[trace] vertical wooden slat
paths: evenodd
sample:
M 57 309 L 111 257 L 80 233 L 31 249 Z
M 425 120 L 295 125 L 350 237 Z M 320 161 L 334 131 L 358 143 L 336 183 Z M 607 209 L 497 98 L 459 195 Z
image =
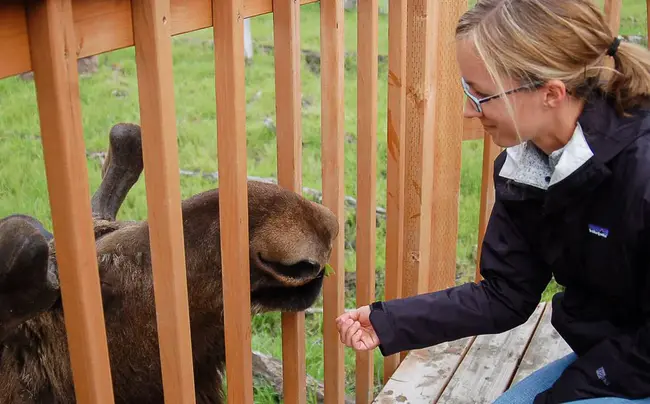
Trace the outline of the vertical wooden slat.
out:
M 434 146 L 432 152 L 434 164 L 433 182 L 422 186 L 433 186 L 433 196 L 432 233 L 430 249 L 431 253 L 431 264 L 429 272 L 429 291 L 435 291 L 454 286 L 456 274 L 456 256 L 457 246 L 460 182 L 463 133 L 463 95 L 460 82 L 460 73 L 457 65 L 455 47 L 455 29 L 458 20 L 467 7 L 467 3 L 454 0 L 438 0 L 440 17 L 437 26 L 438 43 L 436 52 L 439 56 L 436 64 L 437 82 L 435 86 L 436 106 L 438 108 L 434 125 Z
M 293 0 L 273 0 L 273 17 L 275 61 L 276 114 L 277 118 L 277 165 L 279 185 L 301 194 L 302 185 L 301 148 L 302 150 L 301 129 L 300 30 L 300 3 Z M 304 312 L 298 313 L 282 313 L 283 375 L 284 402 L 288 404 L 302 404 L 306 402 L 305 331 L 305 319 Z
M 408 89 L 406 101 L 406 148 L 404 227 L 403 280 L 403 298 L 427 292 L 429 284 L 429 279 L 432 207 L 433 157 L 430 152 L 433 148 L 433 126 L 437 112 L 433 98 L 434 80 L 437 80 L 435 65 L 438 55 L 435 48 L 439 15 L 439 7 L 438 0 L 413 0 L 408 2 L 407 17 L 407 64 L 406 85 Z M 409 352 L 401 352 L 400 356 L 403 360 Z
M 646 30 L 647 46 L 650 50 L 650 0 L 646 0 Z
M 234 403 L 253 403 L 251 333 L 250 280 L 248 224 L 246 134 L 243 25 L 242 0 L 213 0 L 213 15 L 214 37 L 218 160 L 219 179 L 222 267 L 223 289 L 225 330 L 227 387 L 228 401 Z
M 344 153 L 344 30 L 344 9 L 342 0 L 320 0 L 321 70 L 321 92 L 322 96 L 321 113 L 323 205 L 330 209 L 339 220 L 339 235 L 335 241 L 330 261 L 335 273 L 325 279 L 323 296 L 324 372 L 325 403 L 338 404 L 344 401 L 345 386 L 344 359 L 344 346 L 340 342 L 335 320 L 344 310 Z
M 356 299 L 357 307 L 370 304 L 375 298 L 376 214 L 377 109 L 378 49 L 378 0 L 359 0 L 357 7 L 358 16 L 357 33 L 357 190 L 357 217 L 356 256 L 357 272 Z M 373 398 L 373 351 L 356 352 L 356 404 L 370 403 Z
M 608 24 L 614 33 L 614 35 L 617 35 L 620 29 L 620 22 L 621 14 L 622 0 L 605 0 L 604 11 L 607 17 Z
M 406 100 L 406 164 L 404 221 L 405 231 L 404 237 L 403 290 L 404 297 L 426 292 L 428 287 L 430 256 L 433 167 L 433 126 L 436 114 L 436 109 L 433 101 L 434 87 L 433 82 L 436 78 L 435 65 L 437 57 L 435 46 L 436 28 L 438 20 L 438 0 L 413 0 L 408 2 L 407 33 L 407 64 L 406 85 L 409 90 Z
M 171 403 L 195 403 L 193 374 L 183 230 L 181 211 L 181 199 L 174 97 L 169 0 L 133 0 L 132 5 L 135 51 L 137 69 L 142 135 L 151 255 L 157 318 L 157 324 L 165 401 Z
M 57 258 L 68 344 L 75 387 L 76 402 L 83 404 L 110 404 L 114 402 L 99 279 L 89 194 L 89 186 L 82 126 L 81 111 L 73 20 L 71 0 L 44 0 L 36 2 L 27 2 L 27 19 L 31 61 L 34 73 L 48 191 L 57 253 Z
M 387 137 L 387 207 L 385 300 L 390 300 L 398 298 L 402 295 L 402 286 L 404 235 L 404 195 L 405 147 L 406 59 L 407 29 L 407 0 L 390 0 L 388 16 L 389 21 L 388 34 L 389 39 L 388 60 Z M 384 371 L 383 380 L 385 385 L 398 367 L 400 358 L 398 353 L 384 358 Z
M 502 149 L 495 144 L 489 134 L 485 131 L 484 138 L 482 168 L 482 179 L 480 201 L 479 223 L 478 234 L 477 257 L 475 279 L 477 283 L 483 278 L 480 274 L 480 257 L 483 239 L 495 199 L 495 195 L 493 175 L 494 161 Z

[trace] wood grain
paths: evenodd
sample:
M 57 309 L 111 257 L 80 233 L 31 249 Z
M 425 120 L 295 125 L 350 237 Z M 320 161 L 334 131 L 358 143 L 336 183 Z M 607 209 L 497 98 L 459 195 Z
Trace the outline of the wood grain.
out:
M 165 401 L 177 403 L 195 403 L 193 371 L 184 244 L 175 110 L 171 39 L 169 28 L 169 0 L 133 0 L 134 35 L 139 95 L 148 219 L 157 321 L 157 326 Z
M 429 281 L 432 203 L 433 159 L 430 154 L 434 147 L 432 132 L 437 114 L 437 110 L 431 89 L 435 87 L 438 51 L 436 47 L 437 27 L 440 17 L 438 0 L 414 0 L 408 2 L 407 17 L 407 44 L 406 86 L 407 90 L 406 105 L 406 143 L 405 152 L 406 160 L 405 183 L 403 275 L 403 298 L 427 292 Z
M 378 0 L 359 0 L 357 6 L 358 19 L 357 32 L 357 178 L 356 265 L 356 302 L 358 307 L 372 303 L 375 298 L 376 248 L 376 226 L 377 154 L 378 48 Z M 356 404 L 366 404 L 372 402 L 373 388 L 373 351 L 356 352 Z
M 131 0 L 72 0 L 72 4 L 76 39 L 70 48 L 75 50 L 76 57 L 80 58 L 132 46 L 134 45 Z M 32 70 L 29 54 L 26 17 L 23 2 L 19 0 L 9 0 L 0 4 L 0 48 L 3 52 L 11 54 L 11 58 L 0 58 L 0 79 Z M 170 0 L 171 15 L 171 34 L 176 35 L 205 28 L 212 27 L 212 7 L 211 0 Z M 273 0 L 242 0 L 243 4 L 241 17 L 248 18 L 272 12 L 273 8 Z M 301 0 L 301 5 L 313 3 L 318 0 Z
M 511 385 L 514 385 L 535 371 L 572 352 L 572 350 L 551 324 L 552 308 L 551 303 L 547 303 L 539 324 L 514 377 Z
M 420 404 L 428 404 L 436 402 L 461 362 L 474 342 L 475 337 L 469 337 L 449 342 L 445 342 L 429 348 L 411 351 L 394 374 L 385 385 L 374 401 L 375 404 L 397 404 L 401 403 Z
M 322 173 L 323 205 L 330 209 L 339 220 L 339 235 L 334 244 L 330 263 L 335 273 L 325 278 L 323 296 L 324 382 L 326 404 L 338 404 L 344 402 L 345 384 L 344 359 L 344 346 L 340 341 L 335 319 L 344 312 L 344 225 L 345 221 L 344 202 L 344 69 L 344 9 L 342 0 L 322 0 L 320 13 L 321 61 L 321 100 Z
M 279 185 L 300 194 L 302 187 L 302 141 L 301 132 L 300 25 L 300 3 L 293 0 L 273 0 L 273 15 L 277 133 L 277 165 Z M 306 372 L 305 341 L 305 313 L 282 313 L 283 398 L 286 404 L 306 404 L 306 391 L 305 376 Z
M 405 127 L 406 81 L 407 7 L 407 0 L 389 0 L 388 27 L 389 48 L 388 65 L 387 126 L 387 187 L 386 254 L 385 299 L 390 300 L 402 297 L 402 286 L 404 235 L 404 213 L 405 163 L 406 159 L 405 152 L 406 131 Z M 400 362 L 400 354 L 395 354 L 384 358 L 383 382 L 387 383 L 390 377 L 397 368 Z
M 431 265 L 427 268 L 429 276 L 427 291 L 436 291 L 455 286 L 456 272 L 456 255 L 457 245 L 461 163 L 463 134 L 463 93 L 460 89 L 460 72 L 457 65 L 455 46 L 455 30 L 458 19 L 467 8 L 467 3 L 454 0 L 438 0 L 439 22 L 436 26 L 437 32 L 437 49 L 438 59 L 436 63 L 435 104 L 437 111 L 433 129 L 434 143 L 432 150 L 425 151 L 425 155 L 432 155 L 434 166 L 432 183 L 422 185 L 432 187 L 433 210 L 432 215 L 430 252 L 431 256 Z
M 515 329 L 494 335 L 482 335 L 477 337 L 441 396 L 439 402 L 447 404 L 458 404 L 470 402 L 477 403 L 491 403 L 506 390 L 517 368 L 518 363 L 530 341 L 542 313 L 545 304 L 541 302 L 527 321 Z
M 249 255 L 246 132 L 243 25 L 243 0 L 213 0 L 213 9 L 217 134 L 219 181 L 219 211 L 221 230 L 221 246 L 225 331 L 227 387 L 228 401 L 236 403 L 253 403 L 252 360 L 251 343 L 250 268 Z
M 57 254 L 58 272 L 65 315 L 65 324 L 75 390 L 76 402 L 82 404 L 112 404 L 114 400 L 99 279 L 99 275 L 93 229 L 89 185 L 82 122 L 77 66 L 76 59 L 68 56 L 69 49 L 73 49 L 75 41 L 71 0 L 44 0 L 28 3 L 26 17 L 31 62 L 33 66 L 47 183 Z

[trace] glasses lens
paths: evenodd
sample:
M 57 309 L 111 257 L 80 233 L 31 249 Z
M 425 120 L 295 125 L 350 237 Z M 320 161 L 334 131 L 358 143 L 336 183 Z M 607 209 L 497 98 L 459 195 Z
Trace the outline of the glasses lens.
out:
M 467 97 L 470 101 L 474 108 L 476 112 L 481 112 L 481 108 L 476 98 L 470 93 L 468 84 L 465 82 L 464 78 L 461 78 L 462 86 L 464 92 Z

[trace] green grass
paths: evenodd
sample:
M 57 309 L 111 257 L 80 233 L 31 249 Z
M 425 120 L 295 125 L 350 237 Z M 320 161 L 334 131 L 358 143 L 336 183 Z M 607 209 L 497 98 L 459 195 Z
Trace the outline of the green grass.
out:
M 0 217 L 19 212 L 34 215 L 51 229 L 51 221 L 34 86 L 33 82 L 11 77 L 0 82 Z M 217 161 L 214 64 L 210 29 L 174 37 L 173 46 L 175 92 L 180 166 L 185 170 L 217 171 Z M 117 122 L 139 122 L 138 92 L 134 51 L 131 47 L 101 55 L 99 72 L 81 79 L 80 84 L 85 144 L 89 152 L 106 150 L 109 128 Z M 246 68 L 248 171 L 251 176 L 276 177 L 276 137 L 271 123 L 275 122 L 274 59 L 271 47 L 273 43 L 273 23 L 271 14 L 253 19 L 252 28 L 256 51 L 253 62 Z M 481 179 L 482 141 L 463 142 L 457 252 L 457 269 L 458 283 L 469 279 L 474 271 Z M 320 76 L 311 71 L 303 58 L 302 74 L 303 185 L 321 190 L 320 129 Z M 355 57 L 346 58 L 345 87 L 345 193 L 356 198 L 356 80 Z M 386 122 L 387 68 L 384 62 L 379 70 L 377 205 L 386 206 Z M 272 313 L 253 317 L 253 349 L 282 358 L 280 314 Z M 315 315 L 306 319 L 307 372 L 318 379 L 323 379 L 322 325 L 321 316 Z M 320 23 L 318 3 L 302 7 L 301 19 L 302 50 L 320 51 Z M 640 0 L 624 0 L 621 33 L 645 35 L 645 3 Z M 127 197 L 119 216 L 123 219 L 146 219 L 147 211 L 144 181 L 142 177 Z M 346 271 L 355 272 L 354 241 L 354 210 L 346 211 Z M 199 177 L 181 176 L 181 188 L 183 198 L 217 185 Z M 347 52 L 356 52 L 356 12 L 345 14 L 345 44 Z M 382 275 L 385 270 L 385 223 L 380 221 L 377 234 L 377 272 Z M 348 394 L 354 394 L 354 353 L 346 349 L 346 377 Z M 387 15 L 381 15 L 379 22 L 379 53 L 388 55 Z M 94 192 L 100 181 L 99 160 L 88 159 L 90 191 Z M 270 389 L 261 385 L 256 391 L 256 403 L 271 403 L 275 400 Z M 381 381 L 382 357 L 375 351 L 375 380 Z M 355 295 L 347 294 L 346 307 L 355 306 Z M 556 289 L 552 284 L 545 294 L 546 300 Z M 379 284 L 376 297 L 383 298 L 383 287 Z

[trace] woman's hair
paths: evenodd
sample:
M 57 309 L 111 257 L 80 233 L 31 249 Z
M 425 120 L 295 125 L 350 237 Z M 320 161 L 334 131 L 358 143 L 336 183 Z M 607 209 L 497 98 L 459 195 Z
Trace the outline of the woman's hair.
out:
M 585 96 L 598 89 L 615 100 L 617 109 L 622 112 L 643 103 L 650 94 L 650 51 L 636 44 L 621 41 L 615 51 L 613 69 L 608 51 L 616 39 L 603 14 L 590 0 L 478 0 L 477 4 L 460 18 L 456 31 L 456 38 L 472 42 L 500 91 L 504 91 L 502 81 L 505 77 L 519 80 L 523 84 L 536 81 L 561 80 L 574 96 Z

